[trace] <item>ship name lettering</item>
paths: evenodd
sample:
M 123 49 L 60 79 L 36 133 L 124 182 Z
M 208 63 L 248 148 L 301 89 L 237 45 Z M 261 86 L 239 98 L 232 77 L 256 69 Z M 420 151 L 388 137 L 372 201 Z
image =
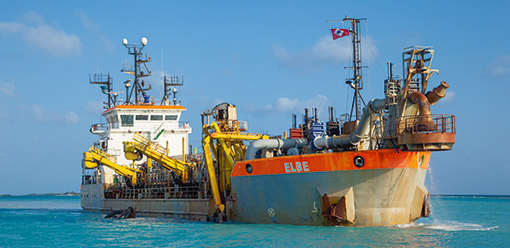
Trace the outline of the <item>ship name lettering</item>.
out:
M 288 162 L 284 163 L 284 165 L 285 173 L 289 173 L 304 172 L 309 172 L 308 161 L 303 161 L 301 162 L 295 162 L 293 165 L 293 162 Z

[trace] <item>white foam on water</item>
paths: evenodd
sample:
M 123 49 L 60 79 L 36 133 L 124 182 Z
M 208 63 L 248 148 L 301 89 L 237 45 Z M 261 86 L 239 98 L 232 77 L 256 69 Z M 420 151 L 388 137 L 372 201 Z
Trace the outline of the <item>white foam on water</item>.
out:
M 431 229 L 449 231 L 487 231 L 499 228 L 499 226 L 485 227 L 481 225 L 477 224 L 464 223 L 460 223 L 452 222 L 453 223 L 438 224 L 434 224 L 424 225 L 424 228 Z
M 429 224 L 419 223 L 404 224 L 392 226 L 397 228 L 410 229 L 416 228 L 417 229 L 428 229 L 448 231 L 488 231 L 499 228 L 499 226 L 485 227 L 481 225 L 477 224 L 466 223 L 452 222 L 447 222 L 443 223 L 431 223 Z

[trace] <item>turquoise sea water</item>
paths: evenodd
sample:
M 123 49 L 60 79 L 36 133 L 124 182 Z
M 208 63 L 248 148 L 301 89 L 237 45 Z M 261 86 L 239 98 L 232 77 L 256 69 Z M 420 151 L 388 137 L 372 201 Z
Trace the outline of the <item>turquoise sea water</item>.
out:
M 388 227 L 369 227 L 363 228 L 341 227 L 319 227 L 230 223 L 217 224 L 192 222 L 160 218 L 138 218 L 126 220 L 104 219 L 104 213 L 81 211 L 79 197 L 69 196 L 14 196 L 0 198 L 0 247 L 108 247 L 112 246 L 123 247 L 214 247 L 222 246 L 231 247 L 333 247 L 337 246 L 354 247 L 510 247 L 510 197 L 453 196 L 449 197 L 431 197 L 432 215 L 428 218 L 422 218 L 416 224 Z

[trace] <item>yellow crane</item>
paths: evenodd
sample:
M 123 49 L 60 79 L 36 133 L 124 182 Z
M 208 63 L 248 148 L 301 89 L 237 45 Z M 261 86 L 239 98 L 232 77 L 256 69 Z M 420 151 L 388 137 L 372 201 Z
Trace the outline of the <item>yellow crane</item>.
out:
M 268 139 L 269 137 L 265 135 L 248 133 L 242 132 L 247 130 L 246 122 L 238 122 L 237 118 L 235 106 L 227 103 L 217 105 L 213 109 L 202 112 L 203 127 L 202 132 L 202 145 L 205 161 L 209 176 L 211 189 L 216 208 L 219 212 L 223 212 L 225 207 L 221 200 L 220 192 L 225 192 L 230 190 L 230 175 L 235 163 L 243 160 L 246 149 L 244 142 L 248 140 Z M 218 185 L 215 169 L 214 159 L 216 160 L 219 174 L 219 184 Z M 209 116 L 214 116 L 216 121 L 209 122 Z
M 124 146 L 124 151 L 127 158 L 135 158 L 140 155 L 136 153 L 140 152 L 145 155 L 149 158 L 158 162 L 164 167 L 174 172 L 181 177 L 182 182 L 188 182 L 188 170 L 195 166 L 193 165 L 176 159 L 169 156 L 167 150 L 156 142 L 152 142 L 140 133 L 136 132 L 133 137 L 133 141 L 127 141 L 123 142 Z
M 132 185 L 135 185 L 137 182 L 137 175 L 142 171 L 126 166 L 120 165 L 115 162 L 117 162 L 116 157 L 108 154 L 93 146 L 91 146 L 87 152 L 83 153 L 84 163 L 87 168 L 95 168 L 100 164 L 112 169 L 120 175 L 130 177 Z

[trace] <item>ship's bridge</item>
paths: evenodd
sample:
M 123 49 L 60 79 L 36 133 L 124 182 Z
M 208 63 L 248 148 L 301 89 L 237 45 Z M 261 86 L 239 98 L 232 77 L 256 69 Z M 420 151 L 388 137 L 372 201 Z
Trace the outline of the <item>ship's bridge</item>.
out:
M 182 106 L 165 106 L 143 105 L 118 105 L 110 109 L 106 110 L 103 114 L 107 121 L 107 130 L 110 131 L 127 131 L 125 130 L 141 132 L 161 132 L 161 130 L 171 130 L 178 131 L 176 130 L 184 131 L 181 129 L 191 129 L 188 123 L 179 123 L 181 113 L 187 109 Z
M 179 156 L 184 153 L 188 153 L 188 135 L 193 131 L 188 122 L 180 122 L 181 113 L 187 109 L 179 105 L 118 105 L 103 112 L 105 118 L 108 123 L 96 124 L 92 125 L 91 132 L 100 136 L 97 146 L 107 153 L 117 157 L 120 164 L 129 164 L 133 163 L 124 157 L 123 146 L 122 142 L 131 140 L 135 132 L 139 133 L 148 139 L 157 142 L 162 146 L 168 148 L 170 156 Z

